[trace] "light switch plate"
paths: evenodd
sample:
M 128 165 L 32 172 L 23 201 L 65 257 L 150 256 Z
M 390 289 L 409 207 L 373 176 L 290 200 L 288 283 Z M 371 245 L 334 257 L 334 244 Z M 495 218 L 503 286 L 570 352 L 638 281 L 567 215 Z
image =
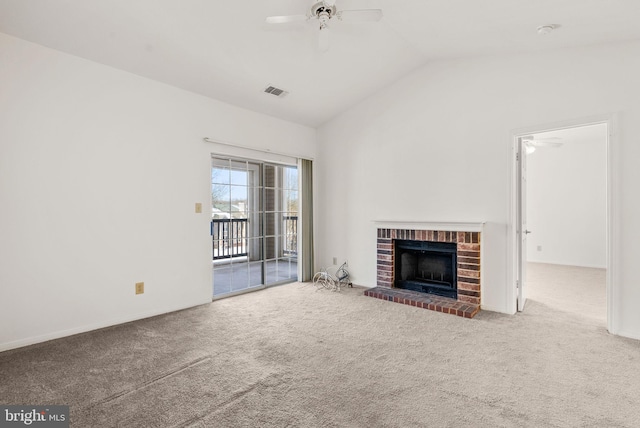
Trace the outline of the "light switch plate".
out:
M 195 203 L 195 213 L 202 213 L 202 203 Z

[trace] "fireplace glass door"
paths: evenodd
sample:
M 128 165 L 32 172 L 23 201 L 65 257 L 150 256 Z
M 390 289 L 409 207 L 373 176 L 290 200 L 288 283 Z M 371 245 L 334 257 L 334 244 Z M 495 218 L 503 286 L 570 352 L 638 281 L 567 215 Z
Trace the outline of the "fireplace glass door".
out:
M 457 247 L 455 243 L 447 243 L 423 241 L 395 240 L 395 259 L 396 273 L 395 287 L 407 289 L 457 299 Z

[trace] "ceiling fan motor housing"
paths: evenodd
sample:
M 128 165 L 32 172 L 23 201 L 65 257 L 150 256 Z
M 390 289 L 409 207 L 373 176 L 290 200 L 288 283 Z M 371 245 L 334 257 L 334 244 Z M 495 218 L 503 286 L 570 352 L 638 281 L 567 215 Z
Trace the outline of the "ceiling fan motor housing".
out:
M 331 6 L 322 1 L 320 1 L 313 5 L 311 9 L 311 14 L 316 17 L 321 21 L 330 19 L 336 14 L 337 10 L 335 5 Z

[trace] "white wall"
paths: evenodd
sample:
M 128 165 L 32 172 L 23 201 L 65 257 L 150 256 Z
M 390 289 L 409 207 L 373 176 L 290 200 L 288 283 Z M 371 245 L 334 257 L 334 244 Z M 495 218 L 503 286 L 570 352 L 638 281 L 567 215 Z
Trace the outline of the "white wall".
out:
M 10 348 L 209 302 L 212 294 L 211 253 L 209 230 L 210 194 L 210 146 L 202 141 L 204 136 L 235 143 L 310 156 L 315 152 L 315 130 L 237 108 L 134 75 L 0 34 L 0 351 Z M 134 282 L 145 281 L 144 295 L 134 296 Z M 194 214 L 194 203 L 203 202 L 203 214 Z
M 483 308 L 510 313 L 516 309 L 512 286 L 506 283 L 512 255 L 508 253 L 510 231 L 510 179 L 512 160 L 512 133 L 520 129 L 605 114 L 618 114 L 617 134 L 614 139 L 614 226 L 620 238 L 617 243 L 615 319 L 612 332 L 640 338 L 640 290 L 634 265 L 640 251 L 640 223 L 640 200 L 638 196 L 640 145 L 637 141 L 640 132 L 640 42 L 531 54 L 433 62 L 332 120 L 319 129 L 318 187 L 319 209 L 318 264 L 329 264 L 333 256 L 349 260 L 349 269 L 356 284 L 375 286 L 376 269 L 374 220 L 487 221 L 491 229 L 485 236 L 493 247 L 485 253 Z
M 606 124 L 588 126 L 594 135 L 588 139 L 574 139 L 559 137 L 563 143 L 560 147 L 539 147 L 527 157 L 527 229 L 532 231 L 527 240 L 527 259 L 532 262 L 549 263 L 600 268 L 606 268 L 606 210 L 607 152 L 606 148 L 607 134 Z M 563 135 L 565 131 L 542 135 Z

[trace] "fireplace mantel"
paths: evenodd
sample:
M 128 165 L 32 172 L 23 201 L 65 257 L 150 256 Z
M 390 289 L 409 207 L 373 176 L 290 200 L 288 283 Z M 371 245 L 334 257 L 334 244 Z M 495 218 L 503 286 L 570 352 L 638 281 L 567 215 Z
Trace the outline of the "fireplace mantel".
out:
M 457 222 L 425 221 L 413 221 L 377 220 L 373 222 L 377 228 L 394 229 L 426 230 L 441 231 L 468 232 L 482 232 L 485 222 Z

